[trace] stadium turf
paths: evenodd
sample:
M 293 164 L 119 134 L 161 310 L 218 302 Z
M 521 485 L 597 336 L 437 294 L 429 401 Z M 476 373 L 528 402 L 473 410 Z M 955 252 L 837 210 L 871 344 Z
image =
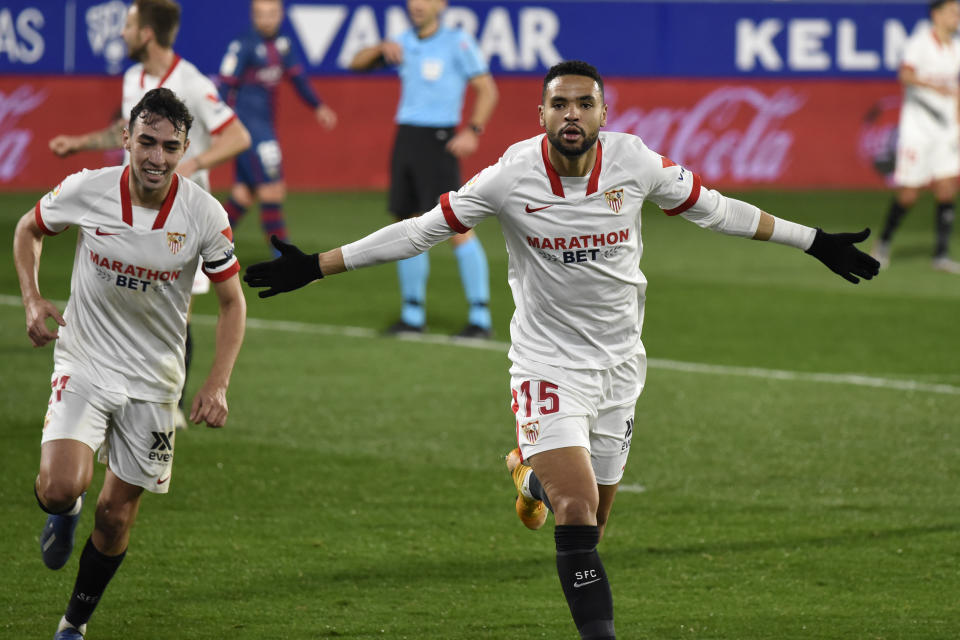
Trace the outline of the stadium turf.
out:
M 631 639 L 936 639 L 955 637 L 960 613 L 960 365 L 960 278 L 931 271 L 932 203 L 924 199 L 911 214 L 894 244 L 892 267 L 873 282 L 851 286 L 799 251 L 712 234 L 651 208 L 644 214 L 644 270 L 650 280 L 644 337 L 652 364 L 638 410 L 632 454 L 601 551 L 614 589 L 618 636 Z M 555 578 L 552 527 L 530 533 L 517 520 L 502 456 L 514 443 L 504 352 L 512 303 L 505 281 L 506 255 L 495 221 L 478 227 L 490 260 L 496 340 L 488 349 L 380 338 L 372 334 L 394 321 L 399 307 L 395 270 L 389 265 L 333 278 L 264 302 L 248 292 L 250 326 L 231 385 L 229 426 L 220 432 L 196 426 L 180 434 L 170 495 L 145 497 L 126 560 L 90 624 L 90 639 L 500 639 L 577 637 Z M 78 554 L 58 573 L 42 567 L 35 539 L 44 520 L 31 495 L 53 352 L 28 346 L 9 249 L 14 224 L 37 196 L 3 194 L 1 220 L 7 268 L 0 272 L 0 404 L 2 408 L 0 638 L 50 638 L 71 590 Z M 287 207 L 293 241 L 312 251 L 340 245 L 387 222 L 384 194 L 292 194 Z M 752 193 L 745 198 L 778 215 L 835 231 L 879 226 L 889 196 L 870 192 Z M 466 312 L 452 251 L 445 245 L 432 250 L 427 336 L 454 334 L 465 322 Z M 75 241 L 71 232 L 44 242 L 41 288 L 48 297 L 65 300 Z M 187 387 L 196 390 L 211 359 L 215 298 L 207 295 L 195 304 L 196 361 Z M 237 231 L 237 253 L 245 265 L 269 257 L 252 211 Z M 77 531 L 85 538 L 93 522 L 89 507 Z M 98 466 L 92 493 L 103 479 Z

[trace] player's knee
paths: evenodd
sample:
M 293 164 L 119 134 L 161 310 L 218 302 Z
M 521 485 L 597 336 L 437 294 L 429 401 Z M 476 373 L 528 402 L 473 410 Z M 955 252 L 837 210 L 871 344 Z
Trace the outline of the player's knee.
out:
M 73 505 L 84 490 L 82 483 L 75 479 L 40 475 L 37 482 L 37 495 L 45 507 L 52 512 L 59 512 L 68 509 Z
M 551 504 L 554 510 L 555 517 L 558 523 L 574 525 L 591 525 L 596 524 L 598 501 L 594 498 L 587 496 L 580 496 L 568 495 L 564 496 L 551 497 Z
M 130 505 L 117 503 L 101 499 L 97 505 L 95 520 L 95 528 L 103 537 L 109 543 L 122 539 L 132 525 L 134 511 Z

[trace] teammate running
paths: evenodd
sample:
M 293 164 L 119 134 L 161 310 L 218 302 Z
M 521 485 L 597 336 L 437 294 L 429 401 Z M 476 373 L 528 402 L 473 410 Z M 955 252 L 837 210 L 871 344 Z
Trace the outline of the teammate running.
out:
M 54 640 L 79 640 L 105 589 L 123 559 L 143 491 L 166 494 L 171 484 L 178 397 L 183 386 L 186 322 L 193 271 L 199 259 L 206 276 L 213 281 L 220 309 L 214 358 L 210 373 L 194 397 L 189 419 L 216 427 L 225 426 L 228 410 L 225 394 L 244 333 L 245 305 L 227 215 L 216 200 L 192 181 L 180 179 L 174 172 L 189 146 L 188 135 L 193 119 L 183 103 L 167 88 L 150 90 L 129 114 L 131 129 L 123 133 L 123 147 L 130 157 L 130 166 L 81 171 L 68 177 L 19 220 L 14 236 L 14 258 L 26 314 L 27 333 L 35 347 L 56 340 L 52 389 L 41 441 L 40 467 L 34 490 L 40 507 L 49 514 L 40 539 L 43 561 L 50 569 L 60 569 L 69 559 L 85 493 L 92 479 L 94 451 L 107 466 L 104 483 L 97 501 L 94 529 L 82 552 L 73 593 Z M 63 314 L 39 292 L 38 271 L 44 235 L 56 235 L 72 226 L 79 230 L 69 299 Z M 52 317 L 60 327 L 51 331 L 45 322 Z
M 215 85 L 192 64 L 175 53 L 173 48 L 180 22 L 180 6 L 173 0 L 137 0 L 130 5 L 122 34 L 130 57 L 137 62 L 124 73 L 121 117 L 105 129 L 76 136 L 60 135 L 50 141 L 49 146 L 57 155 L 66 156 L 78 151 L 120 148 L 122 132 L 128 125 L 126 118 L 132 108 L 149 90 L 159 87 L 171 89 L 184 102 L 195 121 L 190 133 L 190 147 L 176 171 L 180 176 L 192 179 L 209 192 L 209 169 L 235 156 L 250 145 L 250 134 L 233 112 L 219 97 Z M 197 268 L 192 290 L 194 294 L 208 293 L 210 286 L 209 279 Z M 193 345 L 192 333 L 188 322 L 185 353 L 186 369 L 189 373 Z M 186 418 L 179 413 L 177 428 L 186 428 Z M 125 155 L 125 164 L 130 159 Z

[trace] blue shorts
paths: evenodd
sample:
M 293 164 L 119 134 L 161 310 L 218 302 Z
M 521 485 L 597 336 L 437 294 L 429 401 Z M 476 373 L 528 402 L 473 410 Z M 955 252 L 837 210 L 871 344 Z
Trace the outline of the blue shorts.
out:
M 235 163 L 235 181 L 254 188 L 260 185 L 279 181 L 283 179 L 282 160 L 282 154 L 278 142 L 274 139 L 267 139 L 258 141 L 254 141 L 250 148 L 237 156 Z

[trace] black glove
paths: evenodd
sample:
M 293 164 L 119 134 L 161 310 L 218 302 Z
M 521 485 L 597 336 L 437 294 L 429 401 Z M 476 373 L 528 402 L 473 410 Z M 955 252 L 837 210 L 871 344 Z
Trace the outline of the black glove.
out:
M 806 252 L 821 261 L 832 271 L 854 284 L 860 283 L 856 275 L 868 280 L 878 274 L 880 265 L 876 259 L 858 249 L 853 245 L 866 239 L 870 234 L 869 227 L 858 233 L 848 233 L 830 234 L 817 227 L 814 240 L 810 248 Z
M 279 240 L 276 235 L 271 235 L 271 242 L 281 255 L 271 261 L 257 263 L 247 267 L 243 280 L 251 287 L 271 287 L 258 293 L 260 298 L 265 298 L 284 292 L 292 291 L 323 277 L 318 261 L 318 253 L 307 255 L 294 245 Z

